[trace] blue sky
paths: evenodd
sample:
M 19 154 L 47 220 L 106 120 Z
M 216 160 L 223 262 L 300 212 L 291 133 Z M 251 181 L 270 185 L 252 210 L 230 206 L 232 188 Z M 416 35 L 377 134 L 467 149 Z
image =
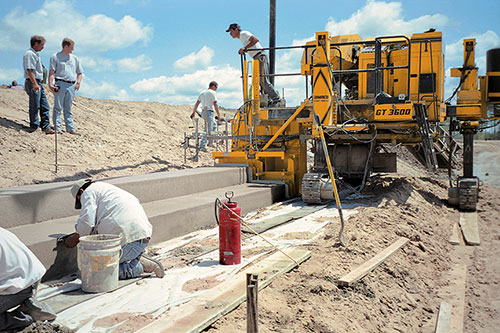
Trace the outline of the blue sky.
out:
M 84 80 L 79 94 L 87 97 L 107 99 L 160 101 L 169 104 L 193 104 L 201 90 L 205 89 L 211 80 L 219 81 L 218 97 L 220 106 L 237 107 L 242 104 L 240 72 L 239 41 L 231 38 L 225 31 L 230 23 L 236 22 L 259 38 L 265 48 L 269 44 L 269 0 L 234 1 L 106 0 L 19 0 L 13 1 L 1 0 L 0 17 L 0 83 L 6 84 L 13 80 L 23 81 L 22 55 L 29 46 L 29 37 L 34 34 L 42 34 L 47 40 L 45 48 L 41 53 L 43 63 L 48 67 L 50 55 L 60 50 L 60 43 L 65 36 L 75 40 L 74 54 L 80 57 L 85 70 Z M 462 38 L 473 37 L 477 39 L 476 62 L 483 74 L 487 49 L 500 46 L 500 1 L 490 0 L 462 1 L 379 1 L 277 0 L 277 46 L 300 45 L 314 36 L 315 32 L 327 30 L 334 34 L 358 33 L 363 38 L 394 34 L 407 34 L 424 31 L 431 27 L 443 32 L 446 45 L 446 69 L 459 66 L 462 60 Z M 288 106 L 298 105 L 305 96 L 304 79 L 300 77 L 277 78 L 276 89 L 284 89 Z M 300 52 L 277 51 L 277 72 L 300 72 Z M 446 80 L 447 98 L 457 82 L 454 77 Z

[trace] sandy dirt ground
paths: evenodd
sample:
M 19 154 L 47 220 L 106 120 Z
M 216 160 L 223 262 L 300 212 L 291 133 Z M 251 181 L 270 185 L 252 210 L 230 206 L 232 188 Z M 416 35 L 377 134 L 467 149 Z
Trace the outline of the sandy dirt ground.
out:
M 193 133 L 193 123 L 189 116 L 192 110 L 192 105 L 170 105 L 153 102 L 123 102 L 111 100 L 96 100 L 77 96 L 72 110 L 75 126 L 81 136 L 75 136 L 64 132 L 65 127 L 63 123 L 63 134 L 57 136 L 57 154 L 58 170 L 55 174 L 55 136 L 45 134 L 39 130 L 33 133 L 25 131 L 29 127 L 28 104 L 28 95 L 22 90 L 0 89 L 0 176 L 0 188 L 29 184 L 78 179 L 90 175 L 97 179 L 110 177 L 213 165 L 210 152 L 215 149 L 208 147 L 208 152 L 200 152 L 198 163 L 188 158 L 195 155 L 195 149 L 188 149 L 186 163 L 184 163 L 184 150 L 181 146 L 186 132 Z M 51 107 L 53 98 L 50 92 L 48 97 Z
M 448 182 L 445 171 L 431 175 L 410 158 L 400 161 L 397 174 L 379 175 L 371 179 L 361 197 L 350 202 L 363 205 L 358 214 L 349 218 L 345 231 L 347 247 L 337 247 L 338 220 L 327 226 L 323 238 L 305 247 L 312 251 L 312 257 L 297 268 L 279 278 L 259 293 L 259 328 L 261 332 L 426 332 L 433 331 L 441 301 L 447 300 L 442 291 L 454 284 L 449 272 L 458 264 L 467 264 L 464 324 L 464 332 L 497 332 L 500 325 L 500 197 L 499 178 L 500 146 L 498 142 L 479 142 L 476 146 L 476 173 L 483 181 L 478 209 L 481 246 L 451 245 L 448 240 L 453 226 L 459 219 L 459 212 L 446 203 Z M 200 162 L 183 162 L 183 132 L 189 131 L 191 106 L 177 106 L 146 102 L 123 102 L 77 97 L 74 110 L 76 128 L 83 136 L 59 135 L 59 163 L 75 165 L 61 167 L 58 173 L 54 174 L 54 136 L 40 132 L 28 133 L 27 95 L 23 92 L 0 89 L 0 187 L 76 179 L 87 173 L 100 178 L 212 165 L 209 153 L 201 153 Z M 337 280 L 387 247 L 400 237 L 407 237 L 411 241 L 353 287 L 338 288 Z M 246 304 L 242 305 L 207 328 L 208 332 L 246 332 Z M 198 281 L 201 286 L 212 281 Z M 24 332 L 36 332 L 33 327 Z
M 475 147 L 475 172 L 483 182 L 478 209 L 481 246 L 465 246 L 462 236 L 460 245 L 452 245 L 449 241 L 453 226 L 457 224 L 460 213 L 446 203 L 448 183 L 445 170 L 435 174 L 428 173 L 408 154 L 401 154 L 406 158 L 398 161 L 398 175 L 378 175 L 371 179 L 361 198 L 343 203 L 364 204 L 359 213 L 348 220 L 345 232 L 348 242 L 346 247 L 337 247 L 338 223 L 327 226 L 322 240 L 306 247 L 313 252 L 311 259 L 289 273 L 279 278 L 259 294 L 259 328 L 261 332 L 428 332 L 434 330 L 441 302 L 454 300 L 448 293 L 454 287 L 456 280 L 451 271 L 459 265 L 467 265 L 463 332 L 497 332 L 500 324 L 500 229 L 500 177 L 498 166 L 500 162 L 500 143 L 496 141 L 477 141 Z M 409 238 L 410 243 L 352 288 L 338 288 L 337 280 L 381 251 L 401 236 Z M 246 303 L 212 325 L 207 332 L 246 331 Z
M 367 205 L 358 209 L 359 213 L 348 220 L 345 232 L 348 242 L 346 247 L 335 246 L 338 232 L 338 223 L 330 224 L 321 240 L 307 247 L 312 253 L 312 257 L 297 268 L 276 280 L 268 287 L 259 293 L 259 331 L 265 332 L 433 332 L 441 301 L 450 301 L 443 293 L 454 283 L 449 271 L 458 264 L 467 264 L 464 327 L 464 332 L 497 332 L 500 324 L 500 262 L 499 258 L 500 232 L 500 189 L 487 184 L 483 185 L 478 209 L 481 246 L 451 245 L 448 241 L 453 226 L 459 220 L 459 212 L 447 205 L 447 179 L 442 176 L 430 175 L 420 169 L 421 177 L 405 176 L 406 172 L 415 173 L 415 166 L 401 162 L 402 166 L 398 175 L 376 177 L 371 180 L 362 198 L 355 201 Z M 372 257 L 402 236 L 409 238 L 410 242 L 379 267 L 351 288 L 338 288 L 337 280 Z M 207 332 L 244 332 L 246 328 L 246 303 L 215 323 Z M 497 144 L 496 153 L 500 153 Z

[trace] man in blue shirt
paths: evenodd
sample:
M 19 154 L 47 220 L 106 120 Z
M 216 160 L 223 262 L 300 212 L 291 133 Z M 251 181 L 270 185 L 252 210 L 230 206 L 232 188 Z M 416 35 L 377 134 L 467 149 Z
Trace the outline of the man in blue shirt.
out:
M 68 38 L 64 38 L 62 42 L 62 51 L 52 55 L 50 59 L 50 66 L 48 82 L 49 87 L 54 94 L 54 106 L 53 115 L 55 127 L 59 134 L 61 130 L 61 109 L 63 109 L 66 129 L 69 134 L 80 135 L 75 129 L 71 109 L 75 94 L 79 90 L 82 78 L 83 69 L 78 58 L 72 54 L 74 47 L 74 41 Z
M 23 57 L 24 76 L 26 80 L 25 83 L 25 90 L 29 97 L 29 113 L 30 127 L 28 132 L 35 132 L 39 126 L 45 134 L 54 134 L 54 131 L 50 127 L 49 113 L 50 107 L 42 84 L 43 76 L 43 67 L 39 53 L 44 48 L 45 40 L 44 36 L 34 35 L 30 39 L 31 48 L 26 51 Z M 40 114 L 40 122 L 38 118 L 38 111 Z

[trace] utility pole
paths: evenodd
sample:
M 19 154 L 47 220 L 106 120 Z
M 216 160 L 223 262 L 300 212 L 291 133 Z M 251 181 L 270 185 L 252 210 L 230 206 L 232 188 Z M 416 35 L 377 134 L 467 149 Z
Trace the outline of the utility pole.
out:
M 275 52 L 274 48 L 276 47 L 276 0 L 270 0 L 270 7 L 269 38 L 269 44 L 270 52 L 269 50 L 270 67 L 269 71 L 271 75 L 275 74 Z M 270 81 L 274 86 L 274 76 L 270 76 Z

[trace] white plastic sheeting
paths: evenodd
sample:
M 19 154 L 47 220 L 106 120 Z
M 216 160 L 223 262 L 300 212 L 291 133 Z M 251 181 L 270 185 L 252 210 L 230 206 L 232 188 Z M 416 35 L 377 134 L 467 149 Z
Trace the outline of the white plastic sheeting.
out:
M 256 249 L 257 254 L 250 258 L 243 258 L 240 265 L 227 266 L 219 264 L 218 249 L 197 258 L 197 263 L 190 266 L 168 270 L 163 279 L 153 278 L 147 278 L 109 293 L 104 294 L 74 306 L 58 314 L 56 322 L 64 325 L 79 332 L 110 332 L 134 316 L 148 314 L 156 318 L 171 307 L 184 303 L 193 298 L 200 296 L 209 289 L 192 292 L 183 290 L 184 284 L 195 279 L 208 279 L 222 282 L 230 278 L 244 267 L 260 256 L 270 252 L 260 253 L 259 249 L 264 247 L 271 249 L 270 245 L 259 237 L 255 236 L 242 241 L 242 251 Z M 339 223 L 337 207 L 327 207 L 297 220 L 275 227 L 261 235 L 286 253 L 288 247 L 305 244 L 322 235 L 322 228 L 330 222 Z M 218 228 L 207 230 L 202 230 L 154 246 L 157 250 L 159 258 L 166 257 L 170 251 L 194 241 L 218 238 Z M 274 205 L 258 213 L 263 218 L 257 218 L 248 223 L 255 223 L 302 208 L 303 203 L 293 203 L 286 205 Z M 344 216 L 346 220 L 356 210 L 344 208 Z

